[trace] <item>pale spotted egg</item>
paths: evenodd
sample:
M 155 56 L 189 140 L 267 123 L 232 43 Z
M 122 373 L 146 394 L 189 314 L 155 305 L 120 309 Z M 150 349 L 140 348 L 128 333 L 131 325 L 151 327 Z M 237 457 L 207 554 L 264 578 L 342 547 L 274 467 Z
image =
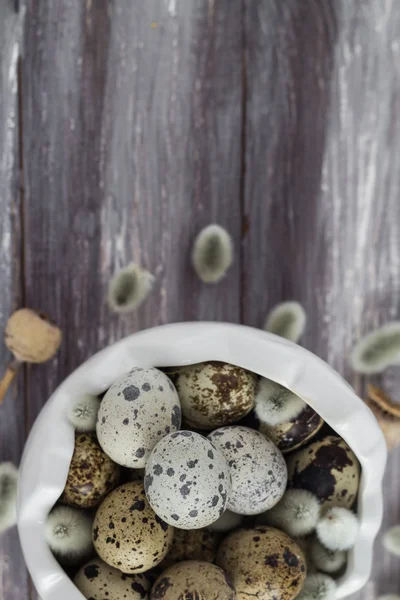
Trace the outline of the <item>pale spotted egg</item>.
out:
M 164 373 L 157 369 L 135 367 L 111 386 L 105 395 L 100 406 L 96 428 L 98 440 L 105 453 L 116 463 L 129 468 L 143 468 L 152 449 L 161 438 L 172 432 L 179 430 L 181 423 L 181 411 L 179 398 L 172 382 Z
M 276 446 L 268 439 L 258 432 L 243 426 L 230 426 L 217 429 L 207 436 L 224 455 L 231 470 L 232 490 L 228 504 L 228 508 L 235 513 L 246 515 L 259 514 L 273 507 L 281 498 L 285 491 L 287 482 L 287 468 L 283 456 Z
M 179 431 L 163 438 L 156 446 L 150 455 L 146 466 L 144 484 L 148 500 L 153 509 L 164 521 L 181 529 L 196 529 L 205 527 L 218 519 L 226 509 L 231 489 L 231 480 L 229 467 L 222 453 L 208 439 L 197 433 L 189 431 Z

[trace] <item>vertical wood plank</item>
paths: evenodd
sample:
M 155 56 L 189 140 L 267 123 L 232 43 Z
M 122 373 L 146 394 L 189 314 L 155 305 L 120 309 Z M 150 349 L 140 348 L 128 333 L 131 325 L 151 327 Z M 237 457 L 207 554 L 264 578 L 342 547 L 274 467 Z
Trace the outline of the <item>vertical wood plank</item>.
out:
M 207 0 L 152 0 L 148 2 L 77 2 L 70 0 L 29 0 L 24 34 L 23 94 L 25 185 L 25 242 L 27 303 L 47 311 L 64 330 L 64 343 L 56 359 L 50 364 L 28 369 L 30 423 L 58 383 L 82 361 L 109 343 L 139 329 L 170 321 L 204 319 L 240 321 L 240 264 L 238 247 L 235 264 L 221 286 L 202 286 L 191 271 L 189 253 L 194 236 L 201 227 L 215 220 L 228 228 L 235 239 L 239 239 L 241 227 L 240 201 L 242 81 L 241 3 Z M 106 303 L 107 284 L 113 272 L 133 260 L 155 273 L 156 282 L 150 298 L 137 313 L 123 318 L 111 315 Z
M 26 301 L 29 306 L 40 308 L 56 321 L 63 331 L 63 345 L 55 359 L 46 365 L 28 367 L 29 423 L 33 421 L 43 404 L 60 381 L 85 358 L 97 349 L 99 325 L 103 299 L 98 283 L 100 256 L 99 218 L 102 202 L 100 162 L 101 154 L 101 132 L 110 26 L 108 3 L 67 1 L 45 2 L 33 0 L 28 2 L 25 24 L 22 78 L 24 132 L 23 137 L 25 196 L 25 233 Z
M 306 342 L 324 358 L 324 313 L 321 309 L 319 289 L 326 287 L 324 265 L 326 251 L 320 227 L 319 206 L 322 162 L 326 135 L 326 123 L 329 107 L 329 85 L 332 71 L 336 26 L 336 21 L 331 2 L 289 0 L 283 3 L 277 0 L 259 1 L 246 0 L 245 5 L 246 72 L 245 173 L 244 208 L 248 229 L 243 245 L 243 262 L 244 320 L 247 325 L 261 326 L 267 313 L 276 303 L 286 299 L 293 299 L 302 302 L 313 316 L 309 323 Z
M 398 38 L 400 6 L 393 1 L 317 2 L 248 2 L 246 6 L 247 71 L 246 166 L 245 206 L 250 228 L 244 243 L 245 321 L 258 326 L 274 302 L 293 298 L 303 303 L 310 318 L 303 344 L 325 359 L 340 372 L 362 393 L 365 381 L 352 373 L 348 363 L 349 352 L 355 340 L 373 327 L 399 315 L 400 205 L 398 198 L 400 175 L 397 158 L 400 146 L 398 113 L 399 97 Z M 356 596 L 373 598 L 382 593 L 398 592 L 397 561 L 383 551 L 380 536 L 377 541 L 373 573 L 368 588 Z M 390 458 L 384 486 L 385 514 L 383 529 L 400 521 L 400 504 L 398 498 L 400 452 L 394 452 Z M 391 369 L 384 375 L 383 384 L 397 395 L 400 374 L 398 369 Z
M 19 164 L 18 141 L 19 128 L 18 115 L 18 60 L 20 52 L 21 22 L 22 16 L 15 10 L 14 1 L 8 1 L 0 3 L 0 237 L 0 328 L 2 332 L 10 314 L 20 301 L 21 297 L 19 255 L 20 248 L 19 205 Z M 23 374 L 13 387 L 0 407 L 0 462 L 11 461 L 18 465 L 25 437 Z M 0 597 L 9 600 L 20 600 L 28 597 L 28 579 L 18 540 L 17 532 L 15 528 L 0 537 Z M 0 347 L 0 364 L 2 370 L 10 357 L 1 340 Z
M 190 266 L 190 250 L 195 234 L 205 225 L 215 221 L 227 227 L 236 241 L 240 238 L 240 195 L 242 82 L 241 6 L 226 0 L 167 1 L 151 0 L 144 7 L 139 3 L 131 3 L 129 7 L 114 3 L 108 73 L 107 106 L 104 116 L 105 162 L 104 169 L 104 198 L 102 217 L 102 275 L 105 283 L 113 270 L 132 260 L 140 262 L 158 276 L 153 294 L 140 312 L 126 321 L 112 320 L 112 338 L 137 329 L 171 321 L 207 319 L 239 321 L 239 247 L 236 253 L 235 266 L 220 286 L 206 286 L 198 281 Z M 109 318 L 105 313 L 103 323 Z
M 369 1 L 350 3 L 342 2 L 332 90 L 328 136 L 323 167 L 321 198 L 326 235 L 329 242 L 326 268 L 330 284 L 329 292 L 326 296 L 326 311 L 330 316 L 327 325 L 329 361 L 347 375 L 359 392 L 363 393 L 365 380 L 352 374 L 348 365 L 348 354 L 355 340 L 375 327 L 389 320 L 399 318 L 400 266 L 400 170 L 398 158 L 400 151 L 400 123 L 398 115 L 400 103 L 399 33 L 400 23 L 400 4 L 387 0 L 381 3 Z M 384 483 L 385 508 L 383 526 L 376 543 L 374 564 L 369 588 L 356 596 L 361 599 L 367 593 L 373 598 L 386 593 L 399 593 L 398 559 L 389 555 L 382 547 L 382 533 L 389 527 L 400 522 L 399 486 L 400 482 L 400 450 L 395 450 L 389 457 Z M 373 381 L 381 385 L 399 401 L 400 369 L 392 368 Z
M 399 171 L 393 166 L 399 143 L 396 109 L 398 102 L 397 41 L 399 10 L 393 1 L 342 2 L 245 0 L 246 81 L 244 213 L 243 274 L 237 252 L 235 266 L 220 287 L 201 286 L 191 271 L 188 257 L 193 236 L 200 227 L 214 220 L 227 226 L 237 241 L 240 237 L 240 198 L 242 93 L 241 3 L 177 0 L 123 3 L 76 3 L 69 0 L 29 1 L 23 73 L 27 302 L 47 310 L 65 330 L 64 348 L 52 365 L 29 370 L 30 421 L 57 383 L 80 362 L 103 345 L 137 329 L 168 321 L 203 318 L 236 321 L 240 318 L 239 292 L 243 289 L 242 310 L 245 323 L 260 325 L 266 312 L 275 302 L 292 297 L 302 301 L 311 317 L 304 343 L 351 379 L 347 357 L 354 338 L 377 323 L 398 314 L 399 263 L 398 210 Z M 111 317 L 104 300 L 110 274 L 131 260 L 139 261 L 158 276 L 151 298 L 136 315 L 123 318 Z M 396 590 L 395 562 L 384 555 L 374 574 L 371 593 Z M 399 520 L 395 473 L 399 458 L 396 454 L 391 457 L 384 495 L 389 496 L 385 524 Z M 383 381 L 394 391 L 398 382 L 398 371 L 390 370 Z
M 30 369 L 32 419 L 57 382 L 95 350 L 127 333 L 163 322 L 199 318 L 239 320 L 239 259 L 221 287 L 202 286 L 191 272 L 189 254 L 195 232 L 210 221 L 220 221 L 237 239 L 240 229 L 240 144 L 242 79 L 240 7 L 228 9 L 228 2 L 161 2 L 110 4 L 65 2 L 29 2 L 25 32 L 25 57 L 23 71 L 24 105 L 24 154 L 26 166 L 26 230 L 27 302 L 48 311 L 64 329 L 65 339 L 62 350 L 52 365 Z M 138 313 L 129 317 L 112 317 L 105 301 L 108 280 L 114 271 L 134 259 L 156 274 L 157 281 L 150 299 Z

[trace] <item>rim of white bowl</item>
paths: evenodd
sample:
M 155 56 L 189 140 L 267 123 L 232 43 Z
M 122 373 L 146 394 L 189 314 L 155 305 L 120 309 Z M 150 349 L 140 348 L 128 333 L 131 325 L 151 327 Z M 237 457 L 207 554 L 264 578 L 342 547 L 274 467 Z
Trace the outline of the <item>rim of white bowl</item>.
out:
M 97 353 L 79 367 L 57 388 L 41 411 L 29 435 L 21 462 L 18 505 L 18 527 L 22 548 L 31 577 L 42 600 L 84 600 L 82 595 L 64 572 L 48 548 L 44 536 L 44 525 L 48 513 L 59 497 L 64 487 L 74 446 L 74 431 L 66 417 L 67 408 L 72 399 L 84 393 L 100 394 L 133 366 L 179 366 L 212 360 L 225 362 L 240 366 L 286 386 L 304 399 L 350 446 L 359 460 L 362 470 L 358 500 L 359 532 L 354 549 L 350 552 L 346 572 L 337 582 L 336 598 L 342 598 L 359 590 L 368 580 L 371 571 L 373 543 L 382 521 L 382 482 L 387 454 L 385 440 L 373 414 L 344 379 L 322 360 L 307 350 L 287 340 L 261 330 L 237 324 L 204 322 L 189 322 L 164 325 L 135 333 Z

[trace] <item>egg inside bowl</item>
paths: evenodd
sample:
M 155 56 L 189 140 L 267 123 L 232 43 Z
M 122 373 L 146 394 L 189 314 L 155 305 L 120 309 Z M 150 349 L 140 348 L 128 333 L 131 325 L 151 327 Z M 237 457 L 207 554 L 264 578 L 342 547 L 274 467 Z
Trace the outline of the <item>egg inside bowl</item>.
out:
M 82 595 L 67 576 L 48 548 L 44 533 L 47 515 L 63 492 L 74 450 L 75 432 L 66 417 L 68 407 L 75 398 L 83 393 L 100 395 L 134 366 L 149 367 L 185 366 L 208 361 L 218 361 L 237 366 L 278 383 L 296 393 L 350 446 L 362 467 L 357 509 L 360 525 L 355 546 L 350 552 L 346 571 L 337 583 L 336 597 L 341 598 L 359 590 L 367 581 L 371 570 L 373 542 L 382 520 L 382 492 L 381 485 L 386 459 L 386 447 L 382 433 L 372 413 L 340 376 L 323 361 L 308 351 L 286 340 L 256 329 L 232 324 L 202 323 L 183 323 L 159 327 L 134 334 L 98 353 L 73 372 L 57 389 L 43 408 L 29 436 L 22 459 L 20 473 L 18 517 L 18 528 L 25 559 L 33 581 L 42 600 L 83 600 Z

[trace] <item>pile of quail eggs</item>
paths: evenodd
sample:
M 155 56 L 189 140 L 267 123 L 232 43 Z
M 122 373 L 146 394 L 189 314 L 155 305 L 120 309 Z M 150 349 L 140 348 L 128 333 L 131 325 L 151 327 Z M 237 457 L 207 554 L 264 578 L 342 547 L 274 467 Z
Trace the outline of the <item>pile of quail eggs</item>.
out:
M 211 362 L 165 369 L 135 367 L 110 387 L 101 400 L 88 396 L 75 399 L 68 416 L 76 428 L 75 446 L 65 489 L 49 516 L 46 535 L 51 549 L 83 596 L 91 600 L 157 600 L 162 599 L 243 600 L 253 596 L 261 600 L 290 600 L 297 597 L 308 600 L 317 584 L 326 592 L 318 595 L 327 600 L 334 594 L 335 580 L 346 568 L 346 553 L 356 541 L 358 523 L 355 508 L 361 468 L 352 450 L 301 398 L 279 385 L 234 365 Z M 70 537 L 64 545 L 62 536 Z

